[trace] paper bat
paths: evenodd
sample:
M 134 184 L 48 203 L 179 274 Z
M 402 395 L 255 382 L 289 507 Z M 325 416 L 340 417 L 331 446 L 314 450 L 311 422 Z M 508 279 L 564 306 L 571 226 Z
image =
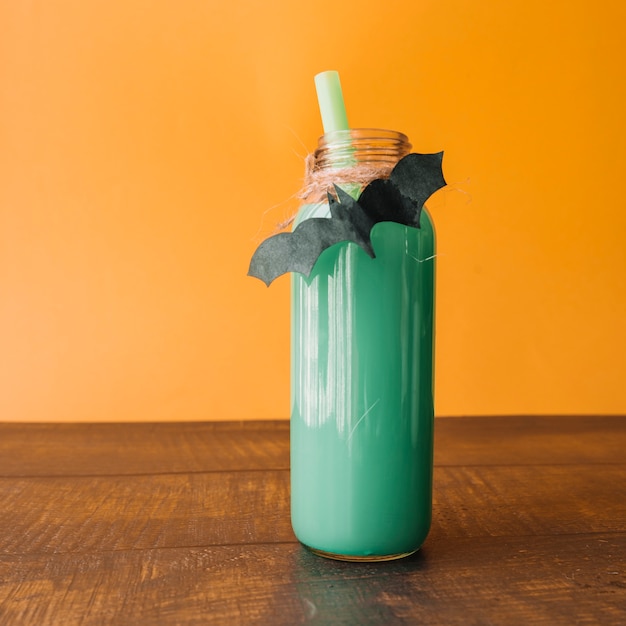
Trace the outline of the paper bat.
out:
M 320 254 L 329 247 L 341 242 L 353 242 L 365 250 L 371 257 L 375 257 L 370 237 L 373 226 L 381 222 L 394 222 L 404 225 L 418 228 L 421 211 L 427 199 L 436 191 L 446 185 L 442 170 L 443 152 L 432 154 L 408 154 L 398 162 L 387 179 L 375 179 L 363 189 L 357 201 L 335 184 L 336 198 L 328 194 L 330 218 L 310 218 L 303 221 L 290 233 L 281 233 L 268 238 L 259 245 L 251 260 L 248 275 L 259 278 L 269 286 L 274 279 L 287 272 L 298 272 L 308 277 Z

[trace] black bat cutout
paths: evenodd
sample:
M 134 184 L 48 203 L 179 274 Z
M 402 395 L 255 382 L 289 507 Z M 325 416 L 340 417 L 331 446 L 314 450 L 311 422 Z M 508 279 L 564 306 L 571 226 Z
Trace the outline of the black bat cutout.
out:
M 259 245 L 251 260 L 248 275 L 259 278 L 269 286 L 274 279 L 287 272 L 298 272 L 308 277 L 321 253 L 328 248 L 340 242 L 352 242 L 358 245 L 374 259 L 375 255 L 370 238 L 372 227 L 379 222 L 394 222 L 419 229 L 420 214 L 426 200 L 435 192 L 446 185 L 442 170 L 443 152 L 431 154 L 411 153 L 401 159 L 393 169 L 388 179 L 375 179 L 366 186 L 357 201 L 335 184 L 336 199 L 328 193 L 330 218 L 310 218 L 303 221 L 290 233 L 281 233 L 268 238 Z

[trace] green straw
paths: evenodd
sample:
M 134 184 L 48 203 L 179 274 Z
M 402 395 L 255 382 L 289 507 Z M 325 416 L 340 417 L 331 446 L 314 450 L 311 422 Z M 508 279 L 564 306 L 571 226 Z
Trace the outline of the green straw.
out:
M 318 100 L 322 121 L 324 133 L 328 133 L 338 130 L 348 130 L 349 127 L 342 92 L 338 71 L 326 71 L 315 75 L 315 82 Z

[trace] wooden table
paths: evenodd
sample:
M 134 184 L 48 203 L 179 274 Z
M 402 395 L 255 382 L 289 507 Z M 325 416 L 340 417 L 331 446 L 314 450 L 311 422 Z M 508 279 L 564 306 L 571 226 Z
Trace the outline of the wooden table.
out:
M 626 624 L 626 417 L 470 417 L 437 419 L 434 518 L 431 534 L 419 554 L 401 561 L 375 564 L 342 563 L 315 557 L 297 543 L 289 525 L 288 422 L 42 425 L 0 423 L 0 625 L 14 626 L 117 624 L 141 625 L 196 624 L 373 624 L 496 625 Z

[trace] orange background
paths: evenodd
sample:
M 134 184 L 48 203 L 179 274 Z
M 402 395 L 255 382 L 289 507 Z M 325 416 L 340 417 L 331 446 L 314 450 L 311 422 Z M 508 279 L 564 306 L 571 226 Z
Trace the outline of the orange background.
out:
M 321 132 L 313 82 L 314 73 L 331 68 L 340 71 L 351 125 L 391 128 L 407 132 L 417 152 L 445 150 L 444 169 L 451 188 L 438 193 L 429 205 L 438 229 L 437 413 L 441 415 L 547 413 L 626 413 L 625 188 L 623 178 L 626 137 L 625 6 L 624 2 L 438 0 L 275 2 L 196 0 L 55 0 L 48 2 L 3 2 L 0 6 L 0 420 L 156 420 L 245 419 L 289 416 L 288 277 L 282 277 L 269 288 L 245 275 L 253 249 L 296 205 L 291 199 L 302 181 L 303 158 Z

